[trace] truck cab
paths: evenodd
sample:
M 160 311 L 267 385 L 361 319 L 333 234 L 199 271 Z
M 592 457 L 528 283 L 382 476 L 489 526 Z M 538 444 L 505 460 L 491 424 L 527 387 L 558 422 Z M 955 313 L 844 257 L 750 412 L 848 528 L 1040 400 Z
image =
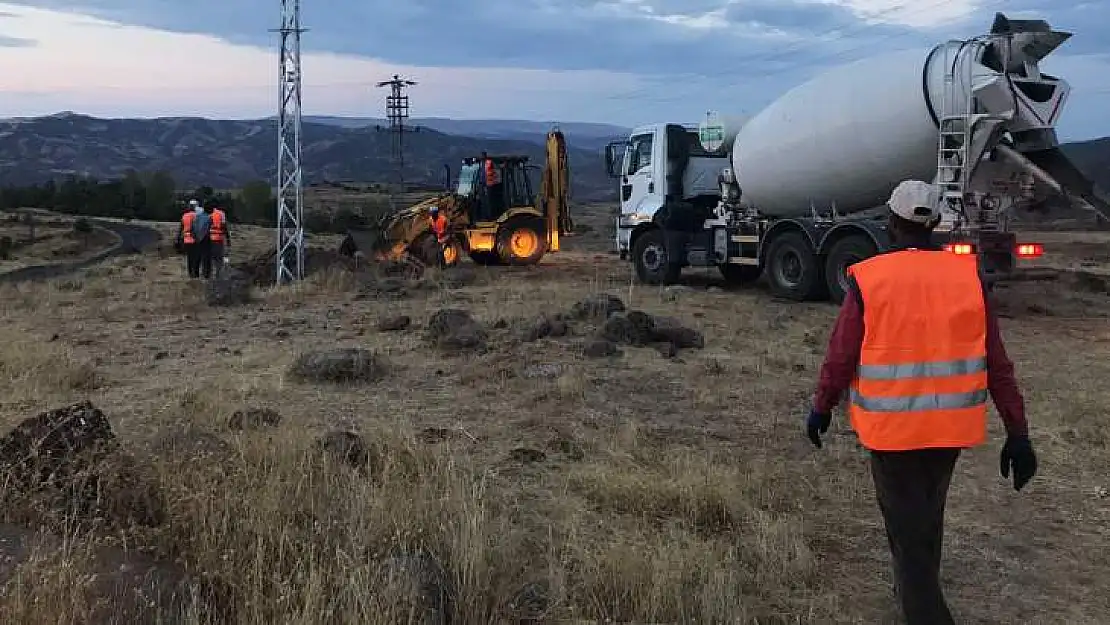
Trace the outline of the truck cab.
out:
M 705 150 L 699 139 L 697 125 L 658 123 L 635 128 L 627 140 L 610 143 L 606 148 L 607 173 L 619 184 L 620 211 L 616 221 L 616 248 L 622 259 L 628 258 L 638 236 L 655 228 L 690 234 L 702 231 L 705 219 L 710 217 L 720 198 L 718 175 L 729 163 L 726 150 L 716 153 Z M 681 267 L 686 260 L 672 250 L 672 264 Z M 674 242 L 686 238 L 671 236 Z M 654 255 L 653 260 L 662 261 L 661 257 Z

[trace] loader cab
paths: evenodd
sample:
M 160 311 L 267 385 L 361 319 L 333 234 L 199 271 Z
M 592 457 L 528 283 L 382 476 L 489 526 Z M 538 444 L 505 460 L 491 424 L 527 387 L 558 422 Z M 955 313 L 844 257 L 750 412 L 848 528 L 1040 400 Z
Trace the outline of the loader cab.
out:
M 535 203 L 535 196 L 528 173 L 528 156 L 487 156 L 483 158 L 465 158 L 460 169 L 456 194 L 468 206 L 472 224 L 496 221 L 510 209 L 522 207 L 532 207 Z M 497 173 L 497 183 L 492 185 L 486 184 L 485 159 L 491 160 Z

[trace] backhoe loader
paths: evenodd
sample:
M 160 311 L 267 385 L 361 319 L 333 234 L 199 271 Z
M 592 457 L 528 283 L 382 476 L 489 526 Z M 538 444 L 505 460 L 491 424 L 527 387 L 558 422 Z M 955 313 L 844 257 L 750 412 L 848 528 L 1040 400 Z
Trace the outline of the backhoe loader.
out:
M 528 156 L 483 156 L 463 159 L 454 190 L 386 215 L 373 226 L 364 230 L 349 230 L 339 252 L 351 256 L 360 251 L 376 260 L 401 260 L 412 256 L 426 264 L 435 264 L 439 247 L 431 230 L 429 210 L 434 204 L 449 221 L 450 240 L 443 252 L 443 261 L 450 266 L 459 262 L 464 253 L 478 264 L 532 265 L 538 263 L 546 253 L 560 251 L 560 237 L 573 233 L 573 224 L 569 212 L 569 173 L 565 140 L 561 131 L 555 129 L 548 133 L 546 139 L 546 161 L 541 171 L 541 188 L 538 197 L 534 192 L 527 172 L 541 168 L 528 164 Z M 497 171 L 497 185 L 486 185 L 484 175 L 487 159 Z

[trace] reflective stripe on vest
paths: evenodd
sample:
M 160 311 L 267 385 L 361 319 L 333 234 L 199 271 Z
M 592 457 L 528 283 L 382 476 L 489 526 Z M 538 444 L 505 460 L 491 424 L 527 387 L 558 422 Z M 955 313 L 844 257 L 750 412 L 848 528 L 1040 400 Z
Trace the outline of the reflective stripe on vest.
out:
M 195 217 L 195 210 L 191 210 L 182 216 L 182 235 L 183 243 L 188 244 L 193 244 L 195 241 L 192 231 L 192 224 Z
M 975 258 L 944 252 L 910 250 L 877 256 L 852 266 L 848 271 L 856 280 L 863 302 L 865 332 L 857 374 L 852 386 L 850 416 L 862 444 L 869 449 L 889 451 L 939 447 L 971 447 L 985 441 L 988 392 L 986 358 L 986 310 Z
M 224 240 L 225 226 L 224 227 L 226 217 L 224 213 L 221 209 L 215 209 L 211 216 L 211 224 L 209 237 L 212 242 L 221 242 Z

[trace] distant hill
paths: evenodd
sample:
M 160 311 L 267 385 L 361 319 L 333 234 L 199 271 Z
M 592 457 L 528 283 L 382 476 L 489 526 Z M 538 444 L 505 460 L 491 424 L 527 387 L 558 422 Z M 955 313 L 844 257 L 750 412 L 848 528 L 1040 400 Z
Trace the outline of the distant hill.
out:
M 563 131 L 569 146 L 598 150 L 611 141 L 627 138 L 631 129 L 615 125 L 598 123 L 574 122 L 563 123 L 523 120 L 420 118 L 412 118 L 408 123 L 414 126 L 426 128 L 447 134 L 492 139 L 520 140 L 535 142 L 542 142 L 546 133 L 556 124 Z M 316 116 L 305 116 L 304 121 L 348 128 L 363 128 L 386 124 L 385 119 L 353 117 Z
M 207 185 L 218 188 L 235 187 L 257 179 L 273 180 L 276 166 L 276 125 L 274 120 L 213 120 L 200 118 L 102 119 L 71 113 L 62 113 L 50 116 L 0 121 L 0 185 L 20 185 L 77 175 L 104 179 L 122 177 L 129 168 L 141 171 L 169 170 L 180 187 Z M 371 127 L 345 128 L 338 125 L 307 122 L 303 125 L 303 164 L 306 183 L 346 181 L 386 182 L 391 179 L 390 135 Z M 525 154 L 541 165 L 543 156 L 542 132 L 537 140 L 497 139 L 451 135 L 429 129 L 406 136 L 405 182 L 421 184 L 443 184 L 446 164 L 455 172 L 462 158 L 486 152 L 497 154 Z M 568 147 L 573 192 L 579 200 L 614 195 L 616 186 L 606 176 L 600 150 Z

